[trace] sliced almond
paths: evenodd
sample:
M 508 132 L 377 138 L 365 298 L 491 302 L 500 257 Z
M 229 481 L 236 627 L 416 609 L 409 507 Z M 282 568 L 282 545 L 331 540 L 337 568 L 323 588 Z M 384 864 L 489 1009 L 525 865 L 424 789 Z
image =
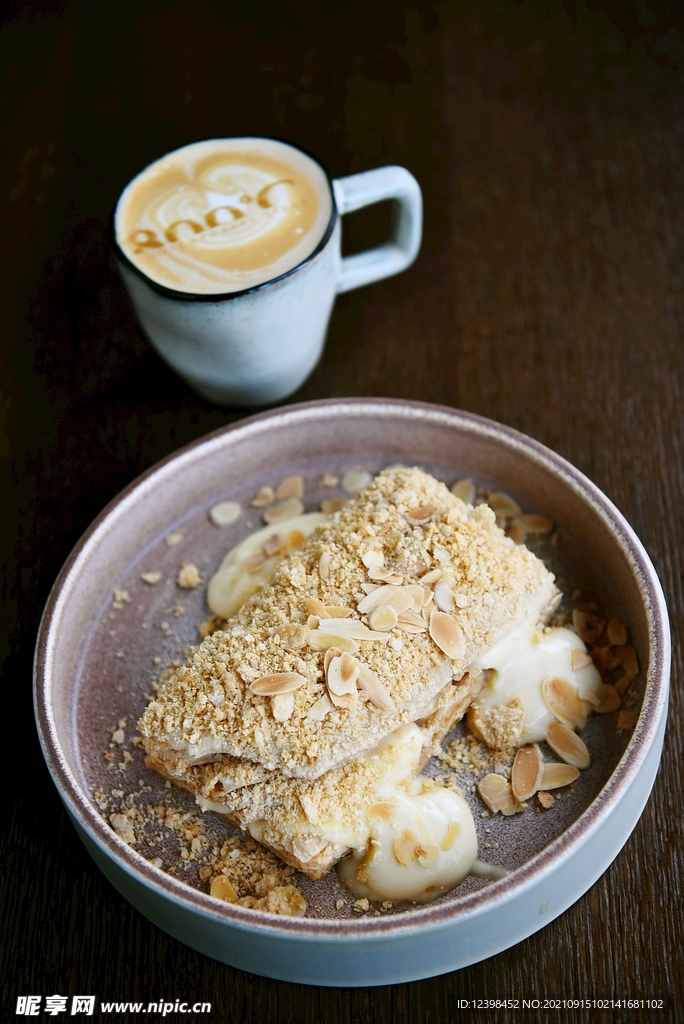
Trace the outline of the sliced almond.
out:
M 409 609 L 414 612 L 420 612 L 429 595 L 431 598 L 431 592 L 419 584 L 408 584 L 403 588 L 413 597 L 413 601 Z
M 350 687 L 356 684 L 359 674 L 359 663 L 351 655 L 343 651 L 340 657 L 339 673 L 342 683 Z
M 369 594 L 373 592 L 379 588 L 380 584 L 374 583 L 361 583 L 360 587 L 364 594 Z
M 615 687 L 620 696 L 623 696 L 628 688 L 632 680 L 629 676 L 624 675 L 615 682 Z M 600 704 L 600 701 L 596 702 Z
M 582 640 L 589 643 L 594 644 L 603 631 L 605 624 L 603 620 L 591 612 L 574 609 L 572 615 L 574 628 Z
M 371 567 L 368 571 L 368 575 L 369 579 L 383 582 L 391 579 L 394 575 L 392 571 L 386 567 L 382 566 L 378 567 Z
M 407 622 L 400 619 L 397 623 L 396 628 L 406 633 L 413 635 L 427 632 L 427 621 L 423 621 L 422 625 L 417 625 L 411 622 Z
M 280 499 L 287 498 L 302 498 L 304 491 L 304 481 L 302 475 L 296 474 L 285 478 L 281 481 L 276 490 L 276 497 Z
M 614 660 L 612 651 L 610 647 L 595 647 L 591 652 L 591 658 L 593 663 L 601 675 L 604 675 L 609 668 L 612 661 Z
M 595 691 L 583 683 L 580 683 L 578 689 L 578 695 L 583 702 L 590 704 L 592 708 L 598 707 L 601 702 Z
M 525 538 L 525 532 L 522 527 L 516 524 L 513 524 L 505 531 L 506 537 L 514 541 L 514 543 L 519 545 L 524 544 Z
M 400 589 L 393 585 L 378 586 L 370 593 L 357 605 L 357 609 L 360 614 L 367 614 L 381 604 L 392 604 L 399 615 L 400 613 L 393 600 L 396 591 Z M 410 594 L 406 593 L 406 599 L 411 598 L 406 605 L 405 610 L 409 608 L 413 600 Z
M 490 811 L 494 813 L 501 812 L 507 815 L 514 812 L 517 802 L 513 794 L 510 784 L 500 775 L 492 773 L 487 775 L 478 783 L 477 790 L 479 795 Z
M 373 549 L 366 552 L 361 559 L 366 568 L 381 567 L 384 565 L 384 555 L 382 551 Z
M 215 526 L 223 527 L 233 524 L 239 517 L 242 510 L 240 504 L 234 501 L 224 501 L 216 504 L 210 509 L 208 514 L 211 521 Z
M 397 807 L 396 801 L 390 800 L 383 800 L 370 805 L 367 810 L 367 816 L 369 819 L 378 818 L 385 820 L 389 820 L 396 811 Z
M 382 710 L 391 711 L 395 708 L 394 702 L 385 687 L 375 674 L 362 661 L 359 665 L 359 675 L 357 681 L 358 687 L 366 693 L 374 705 Z
M 465 653 L 465 642 L 463 633 L 457 621 L 450 615 L 444 612 L 432 611 L 429 623 L 429 633 L 435 643 L 450 659 L 455 660 L 462 658 Z
M 325 652 L 324 661 L 324 671 L 327 673 L 328 668 L 331 661 L 334 657 L 341 657 L 343 651 L 335 647 L 331 647 Z
M 568 785 L 575 781 L 579 776 L 579 770 L 573 766 L 554 762 L 545 764 L 539 790 L 544 792 L 550 790 L 563 787 Z
M 266 485 L 261 487 L 253 499 L 251 503 L 253 507 L 263 507 L 272 503 L 276 497 L 273 488 L 270 486 Z
M 333 657 L 329 663 L 326 674 L 326 684 L 332 700 L 334 696 L 342 696 L 353 694 L 356 690 L 356 679 L 358 675 L 358 666 L 354 660 L 346 652 L 339 656 Z M 342 676 L 342 658 L 348 658 L 353 664 L 353 670 L 350 674 L 349 665 L 346 666 L 346 678 Z
M 451 822 L 448 826 L 440 845 L 442 850 L 446 851 L 450 850 L 459 835 L 461 831 L 461 826 L 459 822 Z
M 275 533 L 265 541 L 262 547 L 264 554 L 268 557 L 278 553 L 288 546 L 288 539 L 283 535 L 279 533 Z
M 395 837 L 393 841 L 392 847 L 394 858 L 401 866 L 409 866 L 416 858 L 417 850 L 420 844 L 414 833 L 410 829 Z
M 586 710 L 576 690 L 568 681 L 560 677 L 549 677 L 542 683 L 542 692 L 544 700 L 549 710 L 557 719 L 569 728 L 579 732 L 584 727 L 586 720 Z
M 347 499 L 327 499 L 322 501 L 320 505 L 321 511 L 327 515 L 332 515 L 344 507 L 347 503 Z
M 539 746 L 535 744 L 528 744 L 518 749 L 511 772 L 511 788 L 516 799 L 521 802 L 530 798 L 536 793 L 543 774 L 544 764 Z
M 413 625 L 420 631 L 426 631 L 427 625 L 423 617 L 414 611 L 409 609 L 401 614 L 398 618 L 398 624 L 402 626 L 409 625 Z
M 600 714 L 612 713 L 620 707 L 622 702 L 621 697 L 614 685 L 602 684 L 598 692 L 601 702 L 596 708 L 596 712 Z
M 618 662 L 623 668 L 625 673 L 630 679 L 636 677 L 639 671 L 638 661 L 634 647 L 628 644 L 617 647 L 615 652 Z
M 354 616 L 355 613 L 353 609 L 343 606 L 325 606 L 330 617 L 335 619 L 340 618 L 348 618 Z
M 609 620 L 606 630 L 609 642 L 615 646 L 624 646 L 627 642 L 627 632 L 623 623 L 615 617 Z
M 421 577 L 421 584 L 427 587 L 431 584 L 439 580 L 443 575 L 443 570 L 439 568 L 432 569 Z
M 349 470 L 343 474 L 341 482 L 342 487 L 348 494 L 355 494 L 360 490 L 372 483 L 373 477 L 367 470 Z
M 638 719 L 638 714 L 635 710 L 629 709 L 622 709 L 618 717 L 617 724 L 617 730 L 626 729 L 632 729 L 636 726 Z
M 332 618 L 332 617 L 323 621 L 320 628 L 326 632 L 351 639 L 369 641 L 374 640 L 387 641 L 388 637 L 384 632 L 376 631 L 370 629 L 362 622 L 358 619 L 354 618 Z
M 382 604 L 373 609 L 369 616 L 369 623 L 372 629 L 376 630 L 385 631 L 392 629 L 397 625 L 398 617 L 397 613 L 391 605 L 386 604 Z
M 306 718 L 312 721 L 318 722 L 323 721 L 327 714 L 331 711 L 333 706 L 326 692 L 308 709 Z
M 271 506 L 263 515 L 264 521 L 270 524 L 278 523 L 286 521 L 304 513 L 304 504 L 300 499 L 292 497 L 284 500 L 275 505 Z
M 321 601 L 316 598 L 310 597 L 305 601 L 305 608 L 310 615 L 316 616 L 320 619 L 331 618 L 331 617 L 325 605 Z
M 496 512 L 502 513 L 506 517 L 520 516 L 521 510 L 519 505 L 511 496 L 504 492 L 500 491 L 490 492 L 487 498 L 487 504 Z
M 329 576 L 330 562 L 330 552 L 325 551 L 320 555 L 318 568 L 319 578 L 323 581 L 327 581 Z
M 433 595 L 435 604 L 441 611 L 450 613 L 455 610 L 455 603 L 454 594 L 447 581 L 443 579 L 436 584 Z
M 243 563 L 243 568 L 250 573 L 258 573 L 263 567 L 268 559 L 264 552 L 260 550 L 247 557 Z
M 343 637 L 333 633 L 329 633 L 319 627 L 318 629 L 310 630 L 307 637 L 307 643 L 314 650 L 320 652 L 324 652 L 333 647 L 339 648 L 341 652 L 354 653 L 358 652 L 358 645 L 356 641 L 348 637 Z
M 432 503 L 425 503 L 415 508 L 411 509 L 406 513 L 406 517 L 410 525 L 417 526 L 421 526 L 427 524 L 432 518 L 438 510 L 438 506 Z
M 313 615 L 309 615 L 306 622 L 306 627 L 310 630 L 314 630 L 318 628 L 320 624 L 320 620 L 317 616 Z
M 142 581 L 149 585 L 156 585 L 161 579 L 163 575 L 159 572 L 145 572 L 147 573 L 142 573 L 140 577 Z
M 554 522 L 547 517 L 536 514 L 524 514 L 516 516 L 512 525 L 521 527 L 526 533 L 537 534 L 541 534 L 549 532 L 553 529 Z
M 254 695 L 265 696 L 274 696 L 278 694 L 287 693 L 297 690 L 307 682 L 306 678 L 295 672 L 286 672 L 282 673 L 277 673 L 261 677 L 250 684 L 249 688 Z
M 589 751 L 583 741 L 576 733 L 560 722 L 553 722 L 547 732 L 546 741 L 553 751 L 567 764 L 581 770 L 587 769 L 591 762 Z
M 579 671 L 592 665 L 593 663 L 591 656 L 584 650 L 580 648 L 573 648 L 571 654 L 571 666 L 573 671 Z
M 450 489 L 452 493 L 466 504 L 473 505 L 475 500 L 476 490 L 473 480 L 469 478 L 464 478 L 455 482 Z
M 237 902 L 239 898 L 238 894 L 229 879 L 225 875 L 221 874 L 214 877 L 210 884 L 210 893 L 212 897 L 228 902 L 233 903 Z

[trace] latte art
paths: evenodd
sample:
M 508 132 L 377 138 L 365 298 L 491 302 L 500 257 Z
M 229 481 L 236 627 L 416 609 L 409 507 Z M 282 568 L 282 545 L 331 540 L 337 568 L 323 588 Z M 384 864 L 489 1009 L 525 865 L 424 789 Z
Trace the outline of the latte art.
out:
M 185 147 L 154 163 L 134 179 L 122 195 L 115 216 L 116 241 L 129 259 L 147 276 L 158 283 L 180 291 L 205 294 L 218 294 L 246 289 L 275 278 L 298 265 L 313 252 L 326 231 L 333 208 L 329 185 L 321 166 L 300 151 L 271 139 L 212 140 Z

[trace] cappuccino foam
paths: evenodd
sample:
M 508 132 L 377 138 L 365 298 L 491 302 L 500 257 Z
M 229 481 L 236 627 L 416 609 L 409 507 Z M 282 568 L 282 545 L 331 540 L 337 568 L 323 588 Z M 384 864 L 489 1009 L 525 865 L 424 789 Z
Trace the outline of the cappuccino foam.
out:
M 314 251 L 325 233 L 333 210 L 329 183 L 321 167 L 303 152 L 275 140 L 244 138 L 211 140 L 186 146 L 151 164 L 128 185 L 120 198 L 115 215 L 116 241 L 129 260 L 149 278 L 163 286 L 187 293 L 216 294 L 240 291 L 267 282 L 296 267 Z

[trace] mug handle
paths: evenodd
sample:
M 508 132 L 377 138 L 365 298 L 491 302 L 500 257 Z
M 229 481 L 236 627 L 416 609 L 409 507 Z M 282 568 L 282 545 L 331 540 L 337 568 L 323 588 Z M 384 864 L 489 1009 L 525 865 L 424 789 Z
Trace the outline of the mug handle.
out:
M 420 248 L 422 233 L 422 194 L 418 182 L 408 170 L 399 166 L 387 166 L 334 180 L 333 187 L 336 204 L 340 215 L 355 211 L 372 204 L 389 199 L 396 200 L 396 210 L 391 237 L 388 243 L 361 253 L 342 258 L 336 292 L 341 293 L 375 282 L 403 271 L 414 261 Z

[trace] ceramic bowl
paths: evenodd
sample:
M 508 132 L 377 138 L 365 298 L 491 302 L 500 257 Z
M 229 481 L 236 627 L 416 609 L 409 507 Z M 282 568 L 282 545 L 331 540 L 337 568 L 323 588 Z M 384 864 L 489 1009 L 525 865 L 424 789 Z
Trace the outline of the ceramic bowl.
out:
M 121 894 L 159 927 L 204 954 L 248 971 L 288 981 L 329 986 L 369 986 L 404 982 L 448 972 L 496 954 L 548 924 L 588 890 L 610 864 L 633 830 L 652 788 L 661 754 L 666 718 L 670 651 L 667 611 L 659 581 L 644 548 L 618 510 L 587 478 L 549 449 L 505 426 L 452 409 L 402 401 L 351 399 L 309 403 L 257 415 L 193 443 L 148 470 L 105 509 L 73 550 L 51 593 L 40 628 L 35 661 L 35 711 L 45 759 L 72 821 L 96 863 Z M 334 872 L 322 883 L 301 882 L 310 903 L 307 917 L 292 920 L 222 903 L 144 858 L 114 831 L 96 803 L 104 790 L 149 787 L 152 798 L 164 784 L 143 766 L 141 750 L 130 742 L 152 681 L 183 647 L 198 641 L 197 623 L 207 616 L 202 589 L 179 591 L 175 581 L 180 561 L 191 560 L 208 577 L 228 548 L 260 523 L 250 501 L 259 486 L 298 472 L 306 477 L 308 508 L 340 492 L 320 488 L 323 473 L 341 474 L 348 468 L 378 469 L 395 462 L 422 465 L 449 483 L 464 475 L 513 494 L 525 509 L 544 512 L 559 524 L 558 570 L 568 586 L 591 587 L 627 625 L 639 659 L 640 716 L 633 732 L 616 731 L 614 715 L 591 716 L 586 730 L 593 765 L 549 812 L 484 818 L 472 795 L 482 854 L 510 869 L 506 878 L 492 882 L 472 878 L 433 904 L 398 906 L 387 912 L 355 913 L 350 899 L 337 911 L 338 886 Z M 209 521 L 208 509 L 224 498 L 238 501 L 245 511 L 234 525 L 220 530 Z M 156 587 L 141 582 L 141 573 L 155 570 L 162 575 Z M 111 742 L 119 720 L 126 719 L 124 745 Z M 172 791 L 192 808 L 191 796 Z

